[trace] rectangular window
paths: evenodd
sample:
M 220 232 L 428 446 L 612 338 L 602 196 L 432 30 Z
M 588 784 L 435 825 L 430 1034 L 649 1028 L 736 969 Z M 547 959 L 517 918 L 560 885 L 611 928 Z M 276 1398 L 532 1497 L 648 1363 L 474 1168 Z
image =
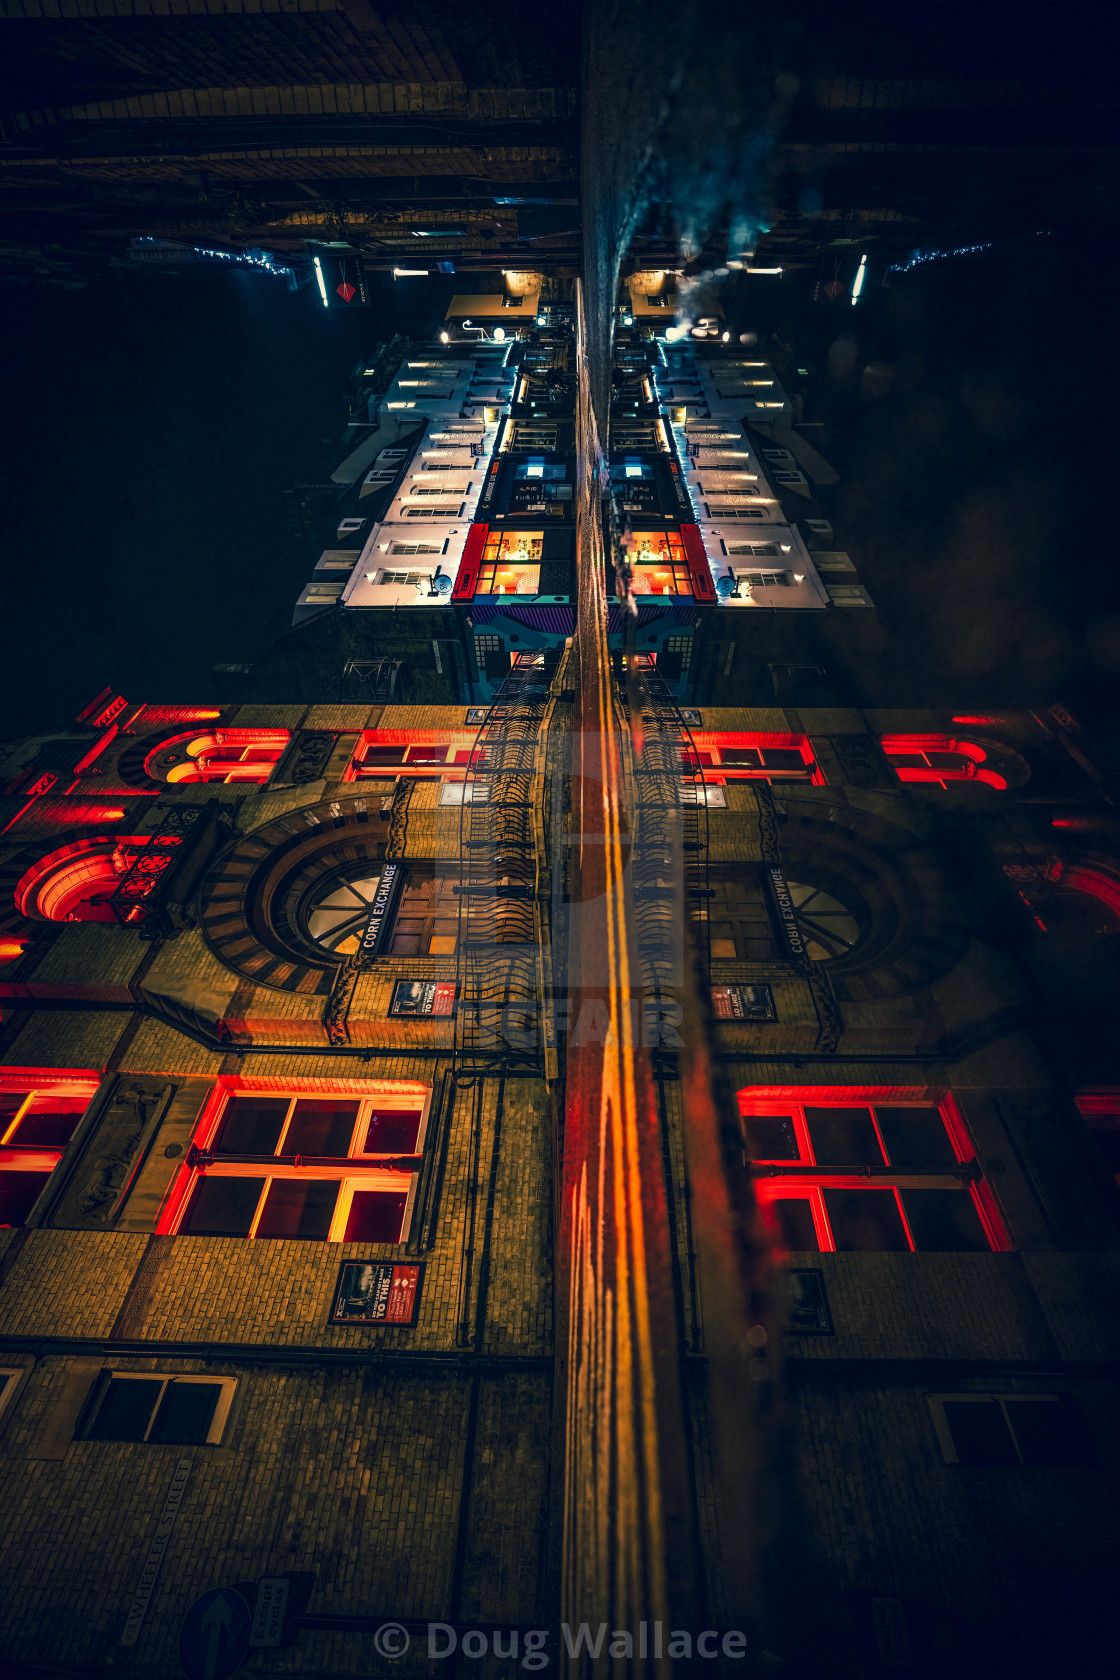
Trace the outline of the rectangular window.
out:
M 678 787 L 680 802 L 687 805 L 704 805 L 710 808 L 726 808 L 726 800 L 723 786 L 682 783 Z
M 420 1087 L 406 1087 L 372 1096 L 274 1093 L 270 1091 L 222 1091 L 217 1105 L 210 1105 L 161 1229 L 185 1235 L 336 1241 L 367 1240 L 398 1242 L 405 1235 L 426 1124 L 429 1092 Z
M 0 1421 L 5 1413 L 12 1404 L 22 1381 L 30 1367 L 10 1366 L 0 1368 Z
M 489 783 L 484 781 L 445 782 L 441 785 L 440 796 L 440 806 L 458 806 L 475 803 L 487 803 L 489 799 Z
M 452 955 L 456 950 L 458 935 L 459 898 L 456 890 L 459 884 L 459 867 L 457 863 L 417 863 L 410 864 L 408 878 L 403 889 L 387 954 L 401 956 Z
M 928 1397 L 944 1462 L 969 1467 L 1006 1468 L 1025 1466 L 1057 1468 L 1093 1466 L 1097 1458 L 1080 1412 L 1068 1395 L 983 1394 L 934 1394 Z
M 220 1444 L 238 1379 L 203 1376 L 176 1376 L 148 1373 L 112 1372 L 106 1373 L 96 1387 L 76 1437 L 85 1440 L 183 1445 Z
M 1102 1089 L 1082 1092 L 1075 1098 L 1076 1104 L 1095 1143 L 1100 1151 L 1109 1170 L 1120 1183 L 1120 1092 Z
M 394 542 L 391 546 L 390 552 L 394 555 L 417 555 L 422 554 L 439 555 L 445 553 L 448 546 L 448 541 L 428 540 Z
M 452 506 L 412 507 L 405 507 L 405 516 L 410 519 L 419 518 L 432 520 L 439 519 L 455 519 L 461 517 L 465 503 Z
M 793 587 L 794 583 L 793 575 L 787 571 L 744 571 L 735 574 L 740 586 L 752 591 L 757 589 L 778 587 L 785 588 Z
M 757 1164 L 757 1194 L 776 1241 L 783 1246 L 831 1252 L 982 1252 L 1009 1247 L 994 1198 L 980 1175 L 971 1142 L 952 1101 L 867 1100 L 856 1092 L 849 1101 L 826 1090 L 803 1089 L 800 1101 L 748 1089 L 739 1093 L 745 1160 Z
M 0 1077 L 0 1228 L 22 1226 L 53 1172 L 96 1091 L 98 1080 L 42 1070 L 6 1070 Z

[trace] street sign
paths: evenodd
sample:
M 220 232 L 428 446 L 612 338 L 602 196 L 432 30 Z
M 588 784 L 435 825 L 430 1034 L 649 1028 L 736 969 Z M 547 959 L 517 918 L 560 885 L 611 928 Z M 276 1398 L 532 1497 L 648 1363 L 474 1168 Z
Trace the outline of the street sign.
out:
M 212 1590 L 194 1602 L 183 1621 L 179 1641 L 179 1656 L 182 1669 L 188 1680 L 224 1680 L 241 1666 L 248 1651 L 252 1619 L 249 1605 L 242 1593 L 232 1588 L 224 1587 Z
M 120 1641 L 122 1647 L 128 1648 L 136 1645 L 140 1632 L 173 1531 L 190 1475 L 192 1461 L 185 1459 L 177 1462 L 173 1479 L 155 1533 L 152 1538 L 142 1574 L 133 1597 Z
M 262 1577 L 259 1583 L 248 1644 L 254 1647 L 277 1647 L 281 1645 L 288 1602 L 290 1583 L 287 1577 Z

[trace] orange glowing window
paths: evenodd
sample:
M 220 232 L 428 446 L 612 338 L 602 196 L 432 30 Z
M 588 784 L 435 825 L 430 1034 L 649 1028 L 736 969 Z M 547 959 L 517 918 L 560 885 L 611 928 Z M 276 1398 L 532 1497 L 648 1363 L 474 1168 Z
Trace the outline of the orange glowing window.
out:
M 216 783 L 264 783 L 290 740 L 288 730 L 241 729 L 232 728 L 201 733 L 194 731 L 169 738 L 146 757 L 144 771 L 154 779 L 177 784 Z
M 752 1164 L 760 1210 L 776 1249 L 828 1252 L 949 1252 L 1007 1250 L 1010 1244 L 992 1193 L 978 1171 L 972 1142 L 952 1096 L 931 1099 L 922 1093 L 837 1087 L 755 1088 L 738 1093 L 746 1161 Z
M 47 854 L 25 872 L 15 888 L 14 901 L 17 908 L 24 916 L 57 922 L 113 922 L 117 919 L 110 902 L 119 882 L 148 843 L 147 836 L 99 836 L 72 843 Z M 157 854 L 166 867 L 172 860 L 173 852 L 170 846 Z M 160 869 L 152 869 L 153 881 Z
M 397 1243 L 407 1237 L 428 1115 L 430 1089 L 414 1083 L 360 1080 L 246 1083 L 235 1079 L 219 1082 L 203 1112 L 195 1138 L 161 1216 L 158 1230 L 181 1235 Z
M 922 783 L 946 787 L 949 782 L 977 781 L 1002 791 L 1008 786 L 1005 777 L 985 766 L 988 750 L 974 743 L 932 734 L 899 734 L 883 736 L 881 743 L 884 752 L 891 761 L 900 780 L 906 783 Z
M 22 1225 L 45 1187 L 97 1089 L 98 1077 L 93 1073 L 11 1067 L 0 1075 L 0 1228 Z
M 421 779 L 432 776 L 443 767 L 467 761 L 470 756 L 470 747 L 457 748 L 451 741 L 416 740 L 414 731 L 374 730 L 365 732 L 355 751 L 348 770 L 346 779 L 415 777 Z
M 483 564 L 480 568 L 475 593 L 481 595 L 515 594 L 520 595 L 536 595 L 539 591 L 539 566 L 526 566 L 518 568 L 503 565 Z
M 703 769 L 707 780 L 718 782 L 731 780 L 808 781 L 815 785 L 825 785 L 825 779 L 817 764 L 811 741 L 805 735 L 781 732 L 736 732 L 693 729 L 690 742 L 681 746 L 682 769 Z

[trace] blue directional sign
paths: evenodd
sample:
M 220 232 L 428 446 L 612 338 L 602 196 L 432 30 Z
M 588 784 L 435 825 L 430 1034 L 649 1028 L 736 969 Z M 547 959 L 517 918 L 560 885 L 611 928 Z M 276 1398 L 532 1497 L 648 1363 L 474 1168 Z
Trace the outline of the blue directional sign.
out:
M 183 1621 L 179 1641 L 179 1657 L 184 1674 L 191 1680 L 224 1680 L 239 1668 L 247 1655 L 252 1621 L 250 1607 L 241 1592 L 224 1587 L 212 1590 L 194 1602 Z

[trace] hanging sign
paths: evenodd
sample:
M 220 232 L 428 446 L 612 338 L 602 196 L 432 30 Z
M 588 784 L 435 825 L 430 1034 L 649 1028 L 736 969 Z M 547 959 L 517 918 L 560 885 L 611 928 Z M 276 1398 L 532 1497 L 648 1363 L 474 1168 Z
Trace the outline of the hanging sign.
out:
M 807 954 L 804 940 L 797 920 L 795 908 L 782 870 L 776 866 L 769 866 L 767 872 L 767 877 L 786 944 L 792 956 L 798 960 L 806 960 Z
M 384 930 L 390 922 L 403 876 L 401 866 L 394 862 L 388 862 L 383 865 L 372 908 L 360 941 L 360 956 L 372 957 L 380 951 Z

